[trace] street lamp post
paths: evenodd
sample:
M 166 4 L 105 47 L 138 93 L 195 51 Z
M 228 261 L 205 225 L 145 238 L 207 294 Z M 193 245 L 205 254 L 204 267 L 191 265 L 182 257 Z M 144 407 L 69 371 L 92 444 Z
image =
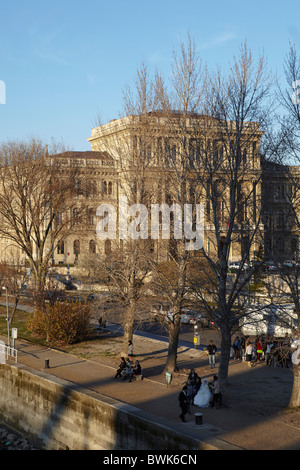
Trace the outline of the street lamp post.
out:
M 7 319 L 8 336 L 8 348 L 10 348 L 10 330 L 9 319 L 9 315 L 8 298 L 8 291 L 7 287 L 3 286 L 2 289 L 6 291 L 6 302 L 7 316 L 6 321 Z
M 194 346 L 196 350 L 200 344 L 200 337 L 198 329 L 198 325 L 196 323 L 194 326 Z

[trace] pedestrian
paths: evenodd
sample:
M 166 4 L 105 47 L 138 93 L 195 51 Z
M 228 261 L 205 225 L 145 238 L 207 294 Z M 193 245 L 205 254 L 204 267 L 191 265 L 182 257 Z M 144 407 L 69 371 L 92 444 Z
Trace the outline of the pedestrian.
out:
M 236 337 L 232 345 L 232 346 L 234 353 L 234 359 L 239 359 L 240 357 L 240 341 L 238 336 L 236 336 Z
M 212 340 L 210 340 L 209 345 L 207 347 L 209 360 L 209 364 L 212 370 L 215 366 L 215 354 L 217 349 Z
M 137 359 L 133 368 L 133 374 L 134 376 L 138 376 L 142 375 L 142 369 L 140 364 L 138 360 Z
M 260 362 L 260 361 L 263 351 L 262 343 L 260 338 L 258 336 L 256 339 L 256 361 Z
M 272 349 L 274 345 L 274 343 L 271 338 L 268 338 L 266 342 L 266 349 L 265 354 L 266 366 L 271 367 L 272 363 Z
M 197 382 L 195 382 L 193 396 L 194 394 L 194 398 L 195 396 L 198 392 L 201 386 L 202 382 L 200 377 L 198 375 L 196 381 Z
M 241 357 L 239 358 L 243 361 L 245 361 L 245 353 L 246 343 L 246 339 L 244 335 L 241 336 L 240 344 L 241 348 L 240 351 Z
M 222 399 L 222 397 L 220 389 L 220 385 L 218 379 L 218 378 L 215 374 L 214 377 L 212 389 L 212 398 L 210 404 L 211 407 L 215 407 L 213 406 L 217 403 L 219 403 L 220 406 L 221 405 Z
M 121 357 L 121 363 L 120 363 L 115 375 L 114 378 L 122 377 L 122 372 L 126 367 L 126 362 L 124 357 Z
M 196 382 L 198 377 L 198 374 L 196 373 L 194 368 L 192 368 L 189 374 L 188 379 L 189 380 L 191 381 L 192 385 L 195 385 Z
M 131 340 L 129 340 L 128 343 L 128 357 L 131 362 L 133 361 L 133 344 Z
M 133 371 L 131 362 L 128 357 L 126 360 L 126 366 L 124 370 L 123 368 L 122 375 L 122 380 L 126 380 L 128 377 L 130 382 L 132 381 Z
M 194 386 L 190 379 L 189 378 L 186 384 L 187 385 L 187 389 L 188 407 L 188 413 L 191 414 L 191 410 L 190 406 L 193 405 L 194 393 Z
M 253 347 L 250 341 L 247 343 L 246 350 L 246 361 L 248 362 L 248 366 L 251 367 L 251 362 L 253 351 Z
M 179 405 L 181 409 L 181 414 L 178 416 L 181 418 L 182 422 L 186 422 L 185 417 L 185 416 L 188 411 L 188 404 L 187 389 L 187 385 L 185 385 L 179 394 L 178 401 L 179 399 Z

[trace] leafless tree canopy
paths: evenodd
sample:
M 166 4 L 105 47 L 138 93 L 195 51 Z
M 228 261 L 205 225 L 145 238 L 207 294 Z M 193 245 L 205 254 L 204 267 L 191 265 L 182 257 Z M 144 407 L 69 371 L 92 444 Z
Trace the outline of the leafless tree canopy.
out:
M 66 236 L 71 229 L 72 224 L 73 210 L 75 206 L 75 182 L 78 177 L 78 168 L 71 168 L 65 169 L 63 162 L 53 156 L 57 152 L 57 148 L 52 149 L 51 153 L 46 145 L 35 138 L 28 142 L 10 142 L 3 144 L 0 149 L 1 168 L 0 173 L 0 215 L 1 221 L 0 234 L 7 241 L 7 245 L 13 247 L 22 253 L 32 270 L 37 284 L 37 289 L 43 289 L 46 273 L 52 258 L 53 251 L 56 247 Z

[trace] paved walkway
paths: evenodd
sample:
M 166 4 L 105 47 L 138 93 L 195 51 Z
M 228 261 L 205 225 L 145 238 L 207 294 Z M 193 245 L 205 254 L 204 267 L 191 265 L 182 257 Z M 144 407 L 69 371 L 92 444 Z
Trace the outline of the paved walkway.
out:
M 285 414 L 284 407 L 288 404 L 293 378 L 292 370 L 286 369 L 270 369 L 263 365 L 249 369 L 245 363 L 233 360 L 230 366 L 230 386 L 223 393 L 225 405 L 218 409 L 191 407 L 191 414 L 186 416 L 188 423 L 181 423 L 179 417 L 178 394 L 186 380 L 190 367 L 195 367 L 202 379 L 207 377 L 210 381 L 217 370 L 211 370 L 208 366 L 207 356 L 201 351 L 188 348 L 185 344 L 178 349 L 178 363 L 181 371 L 174 375 L 170 386 L 166 384 L 164 368 L 167 354 L 167 342 L 136 335 L 134 339 L 135 352 L 144 369 L 145 377 L 144 381 L 122 382 L 114 379 L 115 371 L 120 359 L 112 353 L 120 346 L 120 342 L 109 340 L 103 342 L 107 355 L 97 349 L 102 342 L 87 344 L 83 346 L 74 347 L 72 354 L 32 344 L 22 340 L 16 340 L 16 347 L 18 351 L 18 363 L 63 379 L 137 407 L 152 414 L 166 419 L 181 426 L 182 431 L 186 430 L 194 432 L 203 440 L 216 437 L 225 443 L 231 444 L 243 449 L 255 450 L 268 449 L 300 449 L 300 425 L 299 414 L 292 419 L 289 413 Z M 197 411 L 203 413 L 203 425 L 196 425 L 194 415 Z M 103 330 L 104 340 L 107 332 Z

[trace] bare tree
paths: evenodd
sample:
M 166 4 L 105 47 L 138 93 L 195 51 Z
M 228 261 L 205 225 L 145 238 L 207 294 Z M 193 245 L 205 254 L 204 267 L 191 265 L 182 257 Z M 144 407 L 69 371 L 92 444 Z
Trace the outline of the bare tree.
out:
M 167 119 L 169 126 L 169 142 L 175 150 L 167 153 L 171 171 L 169 177 L 172 182 L 172 191 L 171 200 L 180 204 L 190 201 L 192 195 L 194 203 L 202 202 L 205 207 L 205 225 L 204 244 L 201 251 L 210 267 L 205 285 L 197 284 L 187 277 L 186 265 L 191 253 L 185 252 L 179 242 L 175 241 L 177 262 L 179 267 L 177 293 L 181 292 L 174 310 L 176 338 L 179 332 L 180 314 L 184 294 L 193 286 L 202 304 L 220 329 L 222 337 L 221 356 L 219 376 L 223 383 L 227 381 L 232 328 L 236 321 L 236 311 L 240 298 L 249 284 L 253 271 L 244 269 L 259 248 L 259 232 L 261 228 L 260 195 L 261 172 L 259 148 L 263 127 L 267 122 L 268 115 L 265 106 L 272 82 L 272 78 L 266 68 L 265 59 L 261 57 L 256 65 L 246 44 L 242 44 L 239 57 L 235 58 L 227 76 L 223 76 L 219 71 L 208 76 L 199 69 L 199 60 L 193 42 L 188 38 L 187 47 L 181 46 L 181 57 L 174 58 L 172 89 L 169 93 L 170 98 L 162 101 L 176 107 L 176 112 L 170 109 Z M 234 250 L 240 250 L 235 253 L 241 262 L 240 268 L 234 277 L 228 274 L 228 264 Z
M 249 284 L 253 271 L 244 269 L 259 248 L 259 232 L 261 228 L 260 195 L 261 173 L 259 147 L 263 128 L 269 117 L 265 105 L 272 82 L 272 78 L 267 70 L 264 58 L 260 57 L 256 65 L 246 44 L 241 45 L 240 55 L 234 59 L 227 76 L 223 76 L 220 71 L 209 74 L 199 58 L 194 42 L 188 37 L 187 45 L 181 45 L 180 55 L 174 54 L 171 89 L 163 100 L 170 108 L 164 109 L 168 139 L 167 165 L 170 169 L 168 176 L 171 182 L 170 201 L 181 205 L 188 202 L 203 203 L 205 210 L 204 244 L 201 251 L 210 268 L 207 272 L 207 282 L 199 283 L 187 276 L 187 264 L 193 253 L 186 251 L 181 240 L 173 240 L 173 255 L 178 267 L 177 286 L 173 293 L 174 326 L 170 325 L 170 344 L 174 344 L 175 352 L 180 325 L 180 315 L 184 298 L 193 288 L 199 300 L 220 329 L 222 337 L 219 377 L 224 384 L 227 380 L 232 329 L 236 321 L 236 308 Z M 240 268 L 234 276 L 228 275 L 228 264 L 234 251 L 240 249 L 235 255 L 241 260 Z
M 187 43 L 181 45 L 179 54 L 175 52 L 173 58 L 172 76 L 168 87 L 158 73 L 149 88 L 147 69 L 143 65 L 138 74 L 138 94 L 133 94 L 127 89 L 125 112 L 127 117 L 120 120 L 115 127 L 115 149 L 111 147 L 112 135 L 111 129 L 100 128 L 99 133 L 103 147 L 98 150 L 108 150 L 117 159 L 123 183 L 122 194 L 128 194 L 128 200 L 140 203 L 153 202 L 166 203 L 173 214 L 177 229 L 180 228 L 181 236 L 177 236 L 175 228 L 168 240 L 157 240 L 157 245 L 172 262 L 176 273 L 175 280 L 165 276 L 167 269 L 164 274 L 168 288 L 167 296 L 173 300 L 173 321 L 169 323 L 169 349 L 167 367 L 171 370 L 176 370 L 176 360 L 182 308 L 191 286 L 187 267 L 193 256 L 193 248 L 187 250 L 187 242 L 198 238 L 192 222 L 188 237 L 184 230 L 183 219 L 176 220 L 175 212 L 176 204 L 182 210 L 184 204 L 201 202 L 205 207 L 206 231 L 202 252 L 210 268 L 209 277 L 214 273 L 214 282 L 209 301 L 207 295 L 202 295 L 203 303 L 213 314 L 222 334 L 222 351 L 220 369 L 220 378 L 223 383 L 227 380 L 232 327 L 238 298 L 250 281 L 252 272 L 245 273 L 243 268 L 249 260 L 250 254 L 258 250 L 257 234 L 260 228 L 260 184 L 261 174 L 259 148 L 262 131 L 260 127 L 266 123 L 268 114 L 264 108 L 272 80 L 268 74 L 263 56 L 256 65 L 246 44 L 241 47 L 240 56 L 234 60 L 227 77 L 223 77 L 220 72 L 209 76 L 198 55 L 194 42 L 188 37 Z M 240 245 L 242 237 L 241 268 L 233 280 L 228 274 L 228 266 L 233 246 Z M 131 246 L 132 261 L 137 258 Z M 189 217 L 195 222 L 195 212 Z M 210 300 L 214 296 L 213 310 Z
M 264 58 L 260 58 L 256 64 L 245 42 L 241 47 L 239 56 L 233 60 L 227 77 L 223 77 L 220 72 L 212 75 L 205 110 L 205 117 L 202 122 L 202 144 L 199 149 L 198 161 L 194 166 L 197 176 L 197 181 L 201 186 L 207 202 L 205 215 L 207 231 L 207 239 L 202 251 L 214 274 L 214 280 L 209 298 L 215 302 L 203 302 L 221 332 L 221 356 L 219 370 L 219 377 L 222 384 L 227 382 L 231 340 L 231 333 L 237 320 L 237 307 L 240 315 L 245 313 L 241 307 L 240 298 L 251 279 L 253 270 L 245 270 L 250 260 L 259 251 L 261 223 L 260 198 L 261 174 L 259 146 L 263 128 L 267 121 L 266 101 L 272 82 L 272 78 L 267 70 Z M 240 266 L 235 275 L 231 276 L 228 272 L 228 264 L 232 256 L 239 257 Z
M 299 163 L 300 137 L 300 62 L 295 45 L 291 43 L 284 62 L 285 87 L 278 86 L 277 100 L 280 106 L 280 113 L 278 117 L 278 130 L 269 136 L 269 142 L 268 149 L 273 161 L 272 165 L 276 168 L 277 179 L 270 189 L 271 177 L 269 181 L 270 192 L 267 199 L 273 208 L 273 213 L 267 211 L 269 223 L 273 229 L 270 238 L 270 252 L 277 265 L 279 275 L 284 283 L 284 295 L 289 294 L 293 302 L 298 320 L 297 336 L 300 341 L 300 325 L 299 260 L 299 192 L 300 188 Z M 297 408 L 300 404 L 300 366 L 296 362 L 293 366 L 294 380 L 289 406 Z M 289 267 L 282 263 L 282 253 L 289 253 L 294 265 Z M 281 243 L 282 251 L 278 250 L 277 240 Z
M 148 215 L 143 214 L 143 207 L 149 207 L 153 196 L 152 186 L 157 170 L 152 164 L 153 148 L 153 136 L 156 131 L 149 116 L 156 106 L 156 94 L 153 80 L 146 65 L 142 63 L 137 70 L 135 88 L 126 87 L 123 94 L 123 117 L 118 121 L 119 127 L 112 129 L 109 124 L 99 127 L 101 138 L 98 149 L 107 151 L 113 158 L 118 177 L 118 196 L 116 214 L 119 224 L 111 242 L 112 253 L 102 262 L 98 259 L 98 267 L 109 279 L 109 286 L 122 302 L 123 306 L 123 322 L 124 330 L 122 350 L 122 354 L 127 354 L 128 341 L 132 340 L 134 323 L 139 306 L 145 294 L 144 280 L 151 269 L 149 258 L 153 250 L 151 240 L 148 240 Z M 104 240 L 112 236 L 103 229 L 100 235 L 98 230 L 98 236 Z M 106 211 L 104 215 L 101 223 L 105 225 Z
M 165 264 L 156 268 L 156 272 L 159 278 L 164 278 L 165 293 L 172 302 L 172 316 L 169 320 L 169 342 L 166 368 L 171 371 L 177 370 L 177 352 L 180 329 L 181 314 L 189 291 L 187 276 L 191 253 L 187 249 L 187 238 L 184 230 L 185 216 L 183 212 L 184 205 L 191 203 L 192 187 L 192 182 L 190 155 L 191 147 L 190 142 L 195 135 L 191 136 L 190 117 L 202 109 L 206 87 L 207 72 L 198 53 L 194 42 L 189 35 L 185 44 L 181 42 L 179 52 L 174 51 L 173 55 L 172 72 L 169 90 L 158 82 L 156 88 L 161 110 L 161 117 L 163 124 L 160 130 L 162 144 L 159 149 L 158 157 L 164 170 L 165 191 L 164 202 L 169 205 L 173 215 L 173 231 L 168 242 L 169 270 Z M 193 202 L 197 202 L 197 197 L 193 197 Z
M 28 263 L 34 278 L 34 287 L 37 300 L 43 301 L 44 295 L 46 275 L 51 264 L 54 250 L 65 238 L 72 228 L 72 224 L 75 216 L 74 209 L 77 205 L 75 194 L 76 181 L 78 169 L 66 168 L 66 161 L 62 162 L 60 158 L 54 158 L 57 148 L 53 148 L 53 155 L 49 154 L 48 147 L 38 140 L 33 139 L 28 142 L 19 142 L 15 141 L 2 144 L 0 151 L 1 166 L 0 173 L 0 215 L 1 221 L 0 234 L 6 246 L 15 250 L 17 255 L 22 256 L 24 265 Z M 78 210 L 75 217 L 80 217 Z

